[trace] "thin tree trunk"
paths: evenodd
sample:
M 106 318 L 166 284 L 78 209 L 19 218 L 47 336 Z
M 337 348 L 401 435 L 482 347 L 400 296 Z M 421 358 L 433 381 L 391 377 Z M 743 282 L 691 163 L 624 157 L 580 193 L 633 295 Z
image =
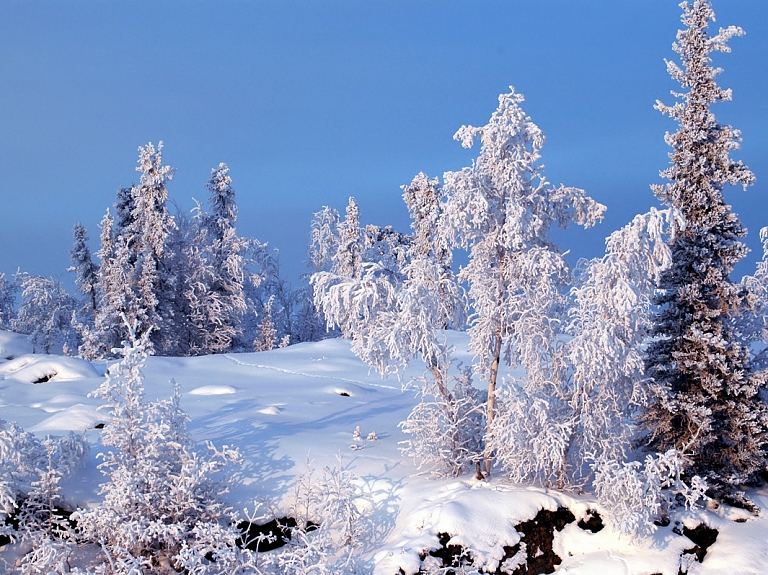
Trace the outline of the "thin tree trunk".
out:
M 500 356 L 502 340 L 502 330 L 499 328 L 496 339 L 488 386 L 487 412 L 486 419 L 487 429 L 489 430 L 494 418 L 495 412 L 495 394 L 496 384 L 500 361 Z M 491 465 L 491 449 L 489 443 L 486 442 L 484 457 L 484 462 L 486 477 L 490 477 Z

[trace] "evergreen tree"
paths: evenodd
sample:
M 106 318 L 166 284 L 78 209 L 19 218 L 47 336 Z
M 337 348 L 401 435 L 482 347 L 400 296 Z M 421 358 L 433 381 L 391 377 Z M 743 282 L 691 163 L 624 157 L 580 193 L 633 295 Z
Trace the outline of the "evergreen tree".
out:
M 339 226 L 339 244 L 336 253 L 333 257 L 333 263 L 332 270 L 335 275 L 346 278 L 359 279 L 362 273 L 363 234 L 360 225 L 360 212 L 359 207 L 354 197 L 350 197 L 346 212 L 346 218 Z
M 168 263 L 172 254 L 166 252 L 166 240 L 176 224 L 165 206 L 168 195 L 166 184 L 173 176 L 173 168 L 162 165 L 162 141 L 156 149 L 151 142 L 145 147 L 139 147 L 139 157 L 137 169 L 141 174 L 139 184 L 131 188 L 131 195 L 134 203 L 131 213 L 132 220 L 126 229 L 124 238 L 131 254 L 135 254 L 135 263 L 133 267 L 131 281 L 137 314 L 136 337 L 140 338 L 143 333 L 153 329 L 153 343 L 159 351 L 173 346 L 174 296 L 173 284 L 175 279 Z
M 556 343 L 557 319 L 565 305 L 562 289 L 570 279 L 569 267 L 563 255 L 548 237 L 553 224 L 564 228 L 572 222 L 587 227 L 599 221 L 605 208 L 577 188 L 552 186 L 544 177 L 540 156 L 545 135 L 520 108 L 523 97 L 513 90 L 499 96 L 499 106 L 485 127 L 463 126 L 453 137 L 469 148 L 477 137 L 482 143 L 480 154 L 472 166 L 457 172 L 446 173 L 444 185 L 448 198 L 444 212 L 446 232 L 458 247 L 470 250 L 470 261 L 459 275 L 459 280 L 469 282 L 469 296 L 475 312 L 470 330 L 471 349 L 478 359 L 476 366 L 480 375 L 488 379 L 487 421 L 489 426 L 494 422 L 496 382 L 502 354 L 509 364 L 522 366 L 527 374 L 526 386 L 532 389 L 539 388 L 554 377 L 552 357 Z M 492 454 L 490 444 L 484 457 L 486 472 L 490 472 Z
M 660 174 L 671 183 L 652 186 L 658 199 L 680 211 L 685 223 L 675 223 L 671 239 L 672 265 L 661 275 L 655 304 L 659 306 L 646 356 L 646 372 L 654 381 L 653 394 L 642 418 L 648 447 L 660 453 L 675 448 L 687 459 L 687 474 L 698 474 L 708 482 L 714 495 L 734 497 L 735 487 L 757 477 L 766 467 L 768 412 L 758 393 L 766 380 L 766 374 L 752 369 L 749 350 L 734 332 L 734 320 L 749 311 L 747 292 L 729 279 L 735 265 L 748 252 L 741 240 L 747 233 L 723 197 L 725 185 L 750 186 L 755 177 L 742 162 L 730 159 L 730 152 L 739 147 L 740 131 L 718 123 L 710 108 L 716 102 L 731 100 L 731 91 L 720 88 L 715 81 L 720 70 L 712 67 L 710 53 L 730 51 L 726 41 L 744 32 L 733 25 L 710 37 L 706 29 L 715 16 L 709 1 L 682 2 L 684 30 L 679 31 L 673 48 L 679 55 L 683 66 L 667 61 L 668 72 L 687 91 L 673 94 L 681 100 L 670 107 L 658 102 L 656 108 L 679 123 L 678 131 L 664 137 L 671 149 L 671 165 Z
M 80 293 L 86 298 L 86 302 L 81 311 L 86 318 L 92 318 L 97 306 L 97 300 L 96 285 L 98 278 L 98 267 L 92 260 L 90 250 L 87 244 L 88 239 L 87 234 L 87 230 L 78 221 L 73 230 L 74 244 L 70 252 L 70 261 L 72 265 L 66 270 L 76 273 L 75 283 Z
M 10 329 L 13 318 L 15 318 L 15 297 L 19 287 L 16 281 L 7 281 L 4 273 L 0 273 L 0 329 Z

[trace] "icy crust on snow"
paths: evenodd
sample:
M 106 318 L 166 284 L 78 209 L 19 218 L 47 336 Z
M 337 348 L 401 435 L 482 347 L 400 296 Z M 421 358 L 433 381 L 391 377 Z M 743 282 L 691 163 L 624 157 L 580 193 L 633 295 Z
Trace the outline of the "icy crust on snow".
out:
M 447 545 L 459 545 L 469 552 L 473 561 L 473 566 L 491 572 L 496 570 L 505 555 L 504 546 L 512 547 L 520 541 L 521 537 L 514 526 L 532 519 L 543 509 L 554 511 L 567 503 L 577 517 L 583 517 L 587 509 L 586 505 L 574 502 L 558 494 L 535 488 L 476 481 L 464 482 L 458 481 L 436 489 L 433 495 L 425 497 L 424 502 L 413 510 L 405 520 L 398 542 L 375 555 L 375 575 L 396 575 L 401 571 L 407 575 L 415 575 L 421 567 L 420 555 L 440 547 L 438 534 L 447 533 L 452 536 Z
M 32 353 L 33 348 L 26 335 L 19 334 L 4 330 L 0 330 L 0 360 L 6 360 L 15 358 L 19 356 Z
M 65 381 L 101 377 L 92 364 L 82 359 L 64 356 L 26 354 L 9 361 L 0 365 L 0 379 L 13 380 L 24 383 L 35 383 Z

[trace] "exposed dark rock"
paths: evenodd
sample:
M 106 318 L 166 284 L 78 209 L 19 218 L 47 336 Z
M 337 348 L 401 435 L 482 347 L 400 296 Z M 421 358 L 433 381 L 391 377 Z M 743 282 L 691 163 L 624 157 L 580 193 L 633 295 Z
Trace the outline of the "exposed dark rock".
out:
M 707 553 L 707 549 L 715 542 L 719 534 L 718 530 L 709 527 L 702 523 L 692 529 L 683 526 L 683 534 L 696 544 L 693 548 L 685 550 L 685 553 L 691 553 L 696 555 L 698 562 L 702 562 Z
M 295 519 L 291 517 L 280 517 L 261 525 L 244 521 L 238 523 L 237 526 L 242 535 L 237 539 L 236 544 L 241 548 L 246 548 L 253 551 L 262 552 L 268 551 L 282 547 L 290 540 L 292 531 L 297 527 L 297 523 Z M 318 528 L 316 524 L 309 522 L 306 529 L 308 531 L 312 531 Z
M 346 397 L 350 397 L 350 394 L 344 391 L 339 392 L 339 395 L 342 396 Z
M 597 511 L 591 509 L 587 511 L 587 517 L 582 519 L 577 523 L 579 528 L 596 533 L 600 531 L 604 528 L 604 525 L 601 517 Z
M 50 381 L 56 374 L 55 372 L 51 374 L 47 374 L 33 381 L 34 384 L 43 383 Z
M 555 511 L 541 510 L 534 519 L 519 524 L 514 527 L 521 535 L 521 541 L 526 544 L 527 563 L 518 567 L 511 575 L 536 575 L 553 573 L 555 569 L 563 560 L 553 552 L 554 531 L 560 531 L 569 523 L 575 521 L 574 515 L 564 506 Z M 472 559 L 463 547 L 456 545 L 447 545 L 452 535 L 445 533 L 439 533 L 440 548 L 430 551 L 429 555 L 440 559 L 445 567 L 456 567 L 462 564 L 471 565 Z M 516 546 L 504 546 L 505 556 L 495 574 L 502 575 L 501 568 L 505 560 L 514 556 L 520 550 L 520 543 Z M 454 574 L 449 568 L 447 575 Z

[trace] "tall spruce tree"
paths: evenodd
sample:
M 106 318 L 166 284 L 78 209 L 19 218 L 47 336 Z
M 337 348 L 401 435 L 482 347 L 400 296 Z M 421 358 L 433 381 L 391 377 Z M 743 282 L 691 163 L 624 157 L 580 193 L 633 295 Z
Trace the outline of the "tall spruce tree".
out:
M 750 186 L 755 176 L 742 162 L 730 159 L 730 152 L 739 148 L 740 131 L 718 123 L 710 108 L 714 103 L 731 100 L 731 91 L 718 86 L 715 79 L 721 70 L 711 65 L 712 52 L 730 52 L 727 40 L 744 32 L 733 25 L 711 36 L 706 31 L 715 14 L 708 0 L 681 3 L 683 28 L 672 48 L 679 54 L 682 66 L 667 61 L 668 72 L 686 91 L 672 94 L 680 100 L 671 107 L 657 101 L 656 109 L 679 122 L 678 131 L 664 137 L 671 149 L 671 166 L 660 173 L 669 183 L 652 187 L 659 200 L 679 210 L 685 222 L 674 222 L 670 243 L 673 263 L 660 277 L 655 303 L 658 307 L 646 356 L 646 373 L 653 379 L 652 396 L 642 416 L 648 447 L 659 452 L 677 448 L 687 460 L 687 474 L 705 477 L 714 496 L 734 498 L 735 487 L 755 478 L 766 466 L 768 412 L 758 393 L 766 381 L 766 374 L 752 369 L 750 351 L 733 328 L 739 316 L 749 312 L 749 298 L 743 287 L 729 280 L 735 264 L 748 252 L 741 240 L 747 233 L 722 196 L 726 185 Z

